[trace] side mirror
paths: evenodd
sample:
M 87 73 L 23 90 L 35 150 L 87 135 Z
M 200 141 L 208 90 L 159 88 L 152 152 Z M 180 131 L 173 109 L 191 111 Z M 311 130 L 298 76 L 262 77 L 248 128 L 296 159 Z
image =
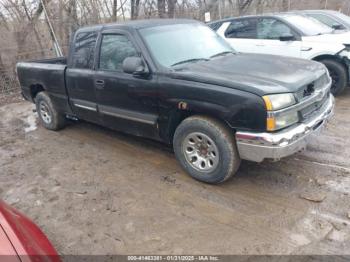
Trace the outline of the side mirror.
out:
M 286 34 L 279 37 L 280 41 L 291 41 L 295 40 L 295 36 L 291 34 Z
M 123 62 L 123 71 L 126 73 L 135 75 L 139 75 L 139 76 L 143 75 L 147 75 L 149 72 L 141 57 L 127 57 Z
M 338 24 L 336 23 L 332 25 L 332 29 L 337 30 L 341 30 L 343 28 L 341 24 Z

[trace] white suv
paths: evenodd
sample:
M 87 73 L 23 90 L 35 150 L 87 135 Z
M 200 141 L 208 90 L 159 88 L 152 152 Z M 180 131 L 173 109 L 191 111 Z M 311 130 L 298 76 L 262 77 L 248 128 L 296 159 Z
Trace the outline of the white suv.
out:
M 275 15 L 249 16 L 222 20 L 210 23 L 208 25 L 231 44 L 232 47 L 239 52 L 252 53 L 256 53 L 289 56 L 313 60 L 321 62 L 328 68 L 333 81 L 331 91 L 336 95 L 343 91 L 347 85 L 349 81 L 350 51 L 350 33 L 336 33 L 335 30 L 311 18 L 295 14 L 273 14 Z

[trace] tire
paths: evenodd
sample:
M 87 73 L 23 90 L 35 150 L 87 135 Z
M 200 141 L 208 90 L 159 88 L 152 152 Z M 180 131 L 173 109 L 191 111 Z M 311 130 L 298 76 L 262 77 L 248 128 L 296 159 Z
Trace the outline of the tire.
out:
M 326 66 L 329 72 L 332 79 L 332 83 L 331 92 L 334 96 L 340 95 L 342 91 L 343 92 L 347 85 L 348 81 L 348 77 L 347 70 L 344 66 L 344 65 L 334 60 L 325 59 L 320 61 L 322 63 Z
M 62 129 L 65 125 L 66 121 L 65 116 L 59 113 L 54 106 L 50 98 L 46 92 L 39 92 L 35 98 L 36 109 L 39 116 L 40 122 L 45 128 L 51 130 L 56 131 Z
M 233 132 L 227 128 L 224 124 L 212 118 L 201 116 L 194 116 L 186 119 L 178 126 L 175 132 L 173 142 L 174 151 L 177 159 L 180 163 L 182 167 L 189 175 L 195 179 L 206 183 L 215 184 L 221 183 L 232 177 L 237 171 L 241 162 L 237 148 Z

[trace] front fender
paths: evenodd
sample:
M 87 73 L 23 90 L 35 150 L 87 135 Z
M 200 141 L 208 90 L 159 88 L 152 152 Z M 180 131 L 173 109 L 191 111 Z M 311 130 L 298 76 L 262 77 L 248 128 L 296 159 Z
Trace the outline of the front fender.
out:
M 335 42 L 335 41 L 322 42 L 318 42 L 313 40 L 307 40 L 304 36 L 302 43 L 302 49 L 301 53 L 301 57 L 306 59 L 313 60 L 318 57 L 323 56 L 334 56 L 336 55 L 343 50 L 345 46 L 343 44 Z
M 261 131 L 266 129 L 266 112 L 265 105 L 262 98 L 254 94 L 236 89 L 199 83 L 184 81 L 177 81 L 166 88 L 160 88 L 160 111 L 159 126 L 161 135 L 165 140 L 170 139 L 177 126 L 184 119 L 189 116 L 196 115 L 206 115 L 225 122 L 233 130 L 248 130 Z

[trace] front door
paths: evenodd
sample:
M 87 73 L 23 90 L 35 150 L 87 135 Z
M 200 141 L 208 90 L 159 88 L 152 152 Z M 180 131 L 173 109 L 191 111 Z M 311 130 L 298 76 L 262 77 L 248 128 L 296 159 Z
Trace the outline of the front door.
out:
M 257 24 L 257 29 L 258 53 L 286 56 L 297 57 L 299 58 L 301 55 L 301 40 L 297 33 L 292 30 L 288 25 L 277 19 L 273 18 L 259 18 Z M 295 38 L 293 40 L 285 41 L 281 41 L 280 38 L 284 36 L 292 36 Z
M 124 60 L 128 57 L 140 56 L 140 52 L 136 45 L 129 36 L 128 33 L 119 30 L 112 33 L 103 33 L 101 37 L 99 58 L 95 78 L 95 84 L 98 107 L 104 125 L 114 129 L 140 136 L 144 136 L 157 139 L 158 137 L 158 126 L 157 81 L 153 78 L 151 74 L 147 76 L 135 76 L 131 74 L 124 73 L 122 66 Z

